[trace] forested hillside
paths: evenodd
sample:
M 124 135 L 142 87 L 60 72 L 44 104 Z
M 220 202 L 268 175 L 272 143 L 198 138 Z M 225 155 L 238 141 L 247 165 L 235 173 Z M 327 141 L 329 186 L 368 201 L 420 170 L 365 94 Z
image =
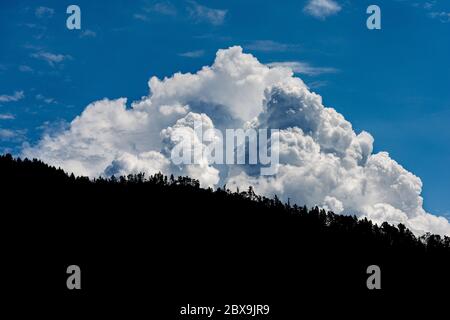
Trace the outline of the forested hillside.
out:
M 136 287 L 157 289 L 163 298 L 166 293 L 173 301 L 192 301 L 198 299 L 244 298 L 249 296 L 288 300 L 298 297 L 287 292 L 307 293 L 309 297 L 321 296 L 325 292 L 358 292 L 372 294 L 366 287 L 368 265 L 379 265 L 382 271 L 382 292 L 387 293 L 404 292 L 417 293 L 424 289 L 446 289 L 449 282 L 450 238 L 427 234 L 418 238 L 402 225 L 394 226 L 385 223 L 379 226 L 365 219 L 360 220 L 350 215 L 339 215 L 316 208 L 300 207 L 257 195 L 251 189 L 239 192 L 231 192 L 224 187 L 216 190 L 200 188 L 198 181 L 185 177 L 168 177 L 158 174 L 148 178 L 141 174 L 122 177 L 100 178 L 93 180 L 83 177 L 75 177 L 39 161 L 14 159 L 10 155 L 0 156 L 0 180 L 2 199 L 3 242 L 10 257 L 6 265 L 16 288 L 27 288 L 27 279 L 19 276 L 28 273 L 28 267 L 37 261 L 46 276 L 40 280 L 43 286 L 51 294 L 65 288 L 65 265 L 76 263 L 88 270 L 88 280 L 85 289 L 95 295 L 101 292 L 136 292 Z

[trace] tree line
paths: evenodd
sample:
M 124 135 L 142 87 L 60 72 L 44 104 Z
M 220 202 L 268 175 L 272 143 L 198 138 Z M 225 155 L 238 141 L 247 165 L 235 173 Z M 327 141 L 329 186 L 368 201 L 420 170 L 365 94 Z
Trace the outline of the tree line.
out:
M 70 175 L 60 168 L 56 168 L 36 159 L 28 159 L 14 158 L 9 154 L 0 156 L 0 182 L 2 188 L 20 185 L 22 189 L 28 186 L 52 186 L 59 190 L 61 185 L 77 189 L 101 190 L 105 192 L 128 191 L 142 190 L 153 191 L 158 188 L 161 193 L 188 194 L 196 194 L 205 199 L 218 199 L 253 212 L 259 212 L 261 217 L 268 212 L 276 219 L 275 215 L 286 216 L 291 216 L 300 230 L 304 229 L 315 230 L 318 234 L 325 233 L 329 235 L 352 234 L 378 244 L 384 247 L 396 247 L 419 252 L 433 251 L 448 254 L 450 253 L 450 237 L 437 235 L 429 233 L 416 237 L 404 224 L 392 225 L 386 222 L 379 225 L 374 223 L 366 218 L 361 219 L 353 215 L 338 214 L 316 207 L 309 208 L 280 201 L 277 196 L 270 198 L 256 194 L 251 186 L 247 190 L 232 192 L 225 186 L 215 189 L 209 188 L 205 189 L 200 187 L 199 181 L 186 176 L 166 176 L 161 173 L 146 177 L 144 173 L 133 174 L 117 177 L 100 177 L 92 179 L 82 176 Z

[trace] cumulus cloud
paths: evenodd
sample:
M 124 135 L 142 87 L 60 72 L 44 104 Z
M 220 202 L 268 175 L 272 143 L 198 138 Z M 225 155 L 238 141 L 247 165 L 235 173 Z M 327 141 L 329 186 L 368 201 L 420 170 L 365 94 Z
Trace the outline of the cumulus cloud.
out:
M 304 12 L 307 14 L 319 19 L 324 19 L 328 17 L 329 16 L 337 14 L 341 9 L 341 7 L 336 1 L 332 0 L 310 0 L 304 8 Z
M 379 222 L 402 223 L 418 234 L 428 231 L 441 234 L 450 234 L 450 225 L 446 219 L 426 212 L 423 208 L 422 181 L 390 157 L 387 152 L 372 153 L 374 139 L 367 131 L 355 132 L 350 122 L 334 109 L 323 105 L 321 96 L 309 90 L 303 81 L 294 75 L 290 68 L 264 65 L 251 55 L 243 53 L 241 46 L 217 51 L 215 62 L 194 73 L 178 73 L 163 79 L 153 77 L 149 80 L 150 94 L 128 105 L 125 98 L 113 100 L 106 99 L 92 103 L 63 130 L 44 135 L 38 144 L 23 148 L 22 156 L 35 157 L 79 175 L 98 176 L 119 175 L 138 172 L 189 175 L 199 180 L 202 186 L 217 186 L 225 184 L 230 188 L 245 188 L 252 185 L 257 193 L 269 196 L 277 195 L 283 200 L 311 206 L 317 205 L 337 213 L 352 214 Z M 202 152 L 199 162 L 187 165 L 174 161 L 178 153 L 177 146 L 184 145 L 184 150 L 207 150 L 209 145 L 218 139 L 216 132 L 227 128 L 257 128 L 279 129 L 271 135 L 279 140 L 278 149 L 279 161 L 277 174 L 263 177 L 249 165 L 213 165 Z M 198 122 L 210 136 L 204 140 L 194 127 Z

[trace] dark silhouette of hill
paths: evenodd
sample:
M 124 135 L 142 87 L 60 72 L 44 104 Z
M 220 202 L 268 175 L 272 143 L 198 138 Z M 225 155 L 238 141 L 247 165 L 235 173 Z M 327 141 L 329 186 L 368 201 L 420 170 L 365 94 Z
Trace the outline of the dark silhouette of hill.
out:
M 142 174 L 91 180 L 67 174 L 38 160 L 19 159 L 0 155 L 0 189 L 2 201 L 2 242 L 4 246 L 4 274 L 10 286 L 10 296 L 36 295 L 81 302 L 93 299 L 99 304 L 108 296 L 108 303 L 130 299 L 137 303 L 148 300 L 147 294 L 158 295 L 152 302 L 158 308 L 173 316 L 178 304 L 197 303 L 269 303 L 275 306 L 273 319 L 281 319 L 281 314 L 291 314 L 300 304 L 305 308 L 315 306 L 318 301 L 330 303 L 353 298 L 369 302 L 400 295 L 413 296 L 433 295 L 437 298 L 450 288 L 449 274 L 450 238 L 429 234 L 417 238 L 403 225 L 394 226 L 384 222 L 380 227 L 366 219 L 283 203 L 277 198 L 271 199 L 257 195 L 251 189 L 233 193 L 224 187 L 216 190 L 200 188 L 199 182 L 188 177 L 168 177 L 158 174 L 147 178 Z M 66 290 L 66 266 L 78 264 L 82 270 L 82 290 L 78 292 Z M 381 290 L 368 290 L 366 284 L 368 265 L 378 265 L 381 269 Z M 315 312 L 328 312 L 319 308 Z

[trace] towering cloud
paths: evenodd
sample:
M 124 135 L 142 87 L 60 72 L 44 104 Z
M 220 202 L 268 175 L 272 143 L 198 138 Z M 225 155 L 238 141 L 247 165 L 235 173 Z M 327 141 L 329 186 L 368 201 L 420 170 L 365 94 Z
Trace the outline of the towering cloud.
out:
M 87 106 L 83 113 L 72 121 L 68 129 L 52 135 L 45 135 L 38 144 L 24 149 L 23 156 L 35 157 L 80 175 L 94 176 L 143 172 L 150 174 L 161 171 L 166 174 L 189 175 L 200 180 L 203 186 L 216 186 L 226 184 L 230 188 L 253 186 L 258 193 L 270 196 L 277 195 L 282 199 L 310 206 L 317 205 L 337 213 L 354 214 L 378 222 L 402 223 L 418 234 L 428 231 L 440 234 L 450 234 L 450 224 L 446 219 L 427 213 L 423 208 L 421 180 L 390 158 L 387 152 L 373 153 L 373 137 L 366 132 L 355 133 L 350 122 L 334 109 L 325 107 L 320 96 L 310 91 L 301 79 L 294 77 L 290 67 L 262 65 L 253 55 L 243 54 L 241 46 L 224 50 L 218 50 L 213 66 L 206 66 L 194 74 L 177 73 L 163 80 L 153 77 L 149 80 L 150 94 L 141 100 L 131 103 L 131 108 L 126 107 L 127 99 L 97 101 Z M 179 165 L 170 160 L 174 147 L 189 136 L 190 147 L 204 149 L 208 147 L 195 130 L 194 124 L 201 121 L 203 129 L 248 128 L 260 128 L 277 129 L 279 161 L 277 175 L 262 176 L 249 165 L 215 165 L 202 158 L 198 164 Z

